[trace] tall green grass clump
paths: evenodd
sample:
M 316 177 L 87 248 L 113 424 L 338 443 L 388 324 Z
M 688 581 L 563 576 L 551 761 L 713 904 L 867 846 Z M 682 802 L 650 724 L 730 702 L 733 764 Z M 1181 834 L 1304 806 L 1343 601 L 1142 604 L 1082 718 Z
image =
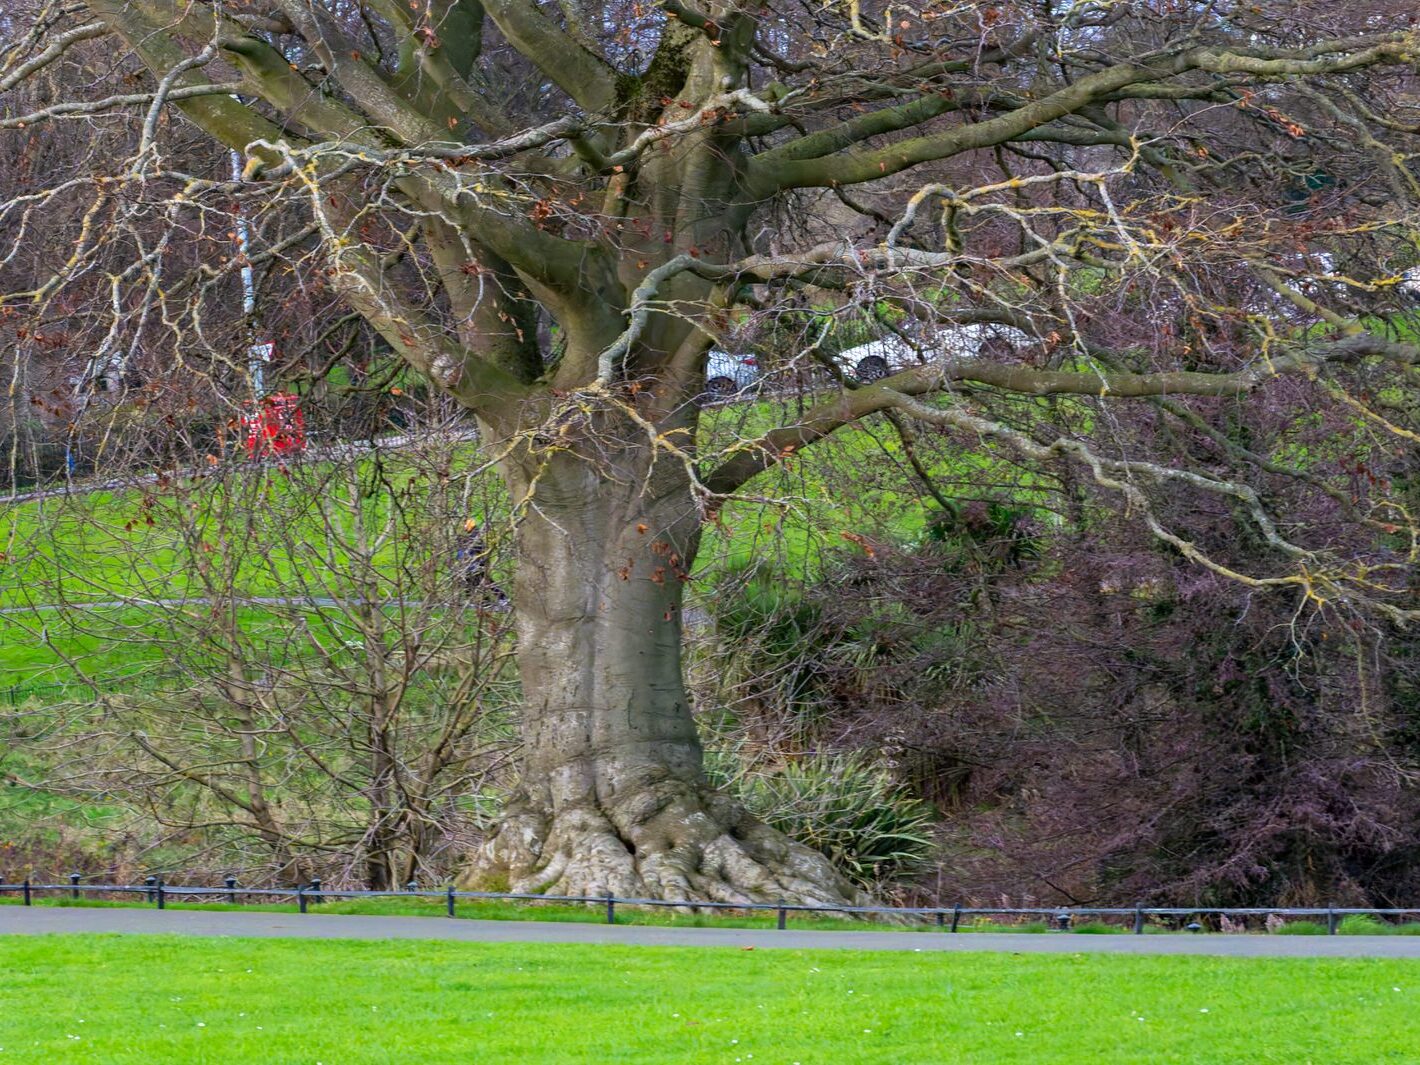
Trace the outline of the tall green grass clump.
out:
M 772 769 L 749 769 L 734 775 L 731 757 L 712 758 L 710 768 L 717 784 L 734 793 L 753 815 L 800 842 L 827 855 L 843 873 L 864 887 L 878 887 L 922 869 L 934 851 L 932 810 L 891 777 L 887 770 L 859 753 L 815 755 Z
M 1280 935 L 1327 935 L 1327 930 L 1325 926 L 1317 922 L 1306 920 L 1299 920 L 1295 921 L 1288 921 L 1277 928 L 1275 934 Z

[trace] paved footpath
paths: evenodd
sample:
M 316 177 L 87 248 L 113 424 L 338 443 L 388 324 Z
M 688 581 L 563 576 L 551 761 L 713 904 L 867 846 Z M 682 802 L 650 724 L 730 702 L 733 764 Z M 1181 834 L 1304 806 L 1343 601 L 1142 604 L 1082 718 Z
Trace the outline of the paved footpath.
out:
M 252 912 L 131 909 L 102 909 L 4 906 L 0 908 L 0 934 L 92 933 L 171 934 L 241 937 L 294 937 L 332 939 L 421 939 L 481 942 L 521 942 L 761 948 L 945 951 L 1007 951 L 1015 953 L 1062 953 L 1171 954 L 1253 957 L 1378 957 L 1420 959 L 1420 937 L 1186 935 L 1117 935 L 847 931 L 612 926 L 588 923 L 471 920 L 430 917 L 398 917 Z

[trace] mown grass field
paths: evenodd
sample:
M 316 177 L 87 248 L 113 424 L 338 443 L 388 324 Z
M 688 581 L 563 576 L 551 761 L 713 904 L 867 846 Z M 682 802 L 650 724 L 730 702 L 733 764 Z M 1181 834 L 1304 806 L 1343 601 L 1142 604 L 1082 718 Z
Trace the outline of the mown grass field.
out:
M 103 491 L 0 507 L 0 607 L 10 612 L 0 615 L 0 701 L 60 698 L 47 686 L 76 683 L 79 672 L 123 690 L 127 674 L 160 672 L 172 642 L 171 607 L 86 605 L 125 600 L 156 600 L 208 594 L 202 573 L 229 574 L 233 593 L 247 597 L 337 595 L 350 590 L 349 536 L 357 517 L 373 529 L 389 518 L 395 495 L 410 512 L 411 535 L 418 539 L 418 506 L 430 489 L 415 457 L 397 452 L 384 457 L 380 478 L 373 478 L 368 458 L 342 469 L 320 461 L 286 471 L 260 467 L 153 488 Z M 726 572 L 759 565 L 790 577 L 811 577 L 836 553 L 858 550 L 853 538 L 909 540 L 919 536 L 936 506 L 910 470 L 891 427 L 875 423 L 855 428 L 775 470 L 756 484 L 756 498 L 731 503 L 707 529 L 690 597 L 709 591 Z M 935 449 L 924 441 L 921 451 L 943 489 L 970 497 L 1037 498 L 1023 473 L 980 454 Z M 706 413 L 704 435 L 711 450 L 731 448 L 736 438 L 756 436 L 787 416 L 774 403 L 722 406 Z M 383 594 L 419 595 L 408 573 L 420 565 L 415 552 L 384 547 L 375 553 Z M 480 518 L 502 509 L 501 490 L 484 474 L 470 512 Z M 290 627 L 254 604 L 240 609 L 242 627 L 255 634 Z M 434 567 L 450 568 L 448 546 L 427 546 Z M 473 445 L 461 445 L 460 461 L 475 464 Z M 356 502 L 358 485 L 380 489 Z
M 178 478 L 163 488 L 144 485 L 0 507 L 0 607 L 64 601 L 79 603 L 131 596 L 202 594 L 194 578 L 194 540 L 206 539 L 204 563 L 214 564 L 229 558 L 244 595 L 282 595 L 310 561 L 300 542 L 328 543 L 327 522 L 347 527 L 352 521 L 350 492 L 361 491 L 363 517 L 373 527 L 387 517 L 394 500 L 416 511 L 430 492 L 428 473 L 415 453 L 391 452 L 382 457 L 378 478 L 368 458 L 341 466 L 318 460 L 288 469 L 239 467 L 223 477 Z M 844 548 L 842 532 L 909 538 L 921 532 L 933 502 L 912 473 L 893 429 L 874 421 L 848 429 L 757 480 L 752 498 L 731 503 L 707 529 L 700 564 L 703 569 L 770 559 L 787 563 L 790 570 L 817 567 L 826 551 Z M 1045 501 L 1032 486 L 1039 480 L 987 454 L 937 447 L 928 439 L 918 445 L 933 476 L 952 494 Z M 775 425 L 794 422 L 796 412 L 766 401 L 707 410 L 701 432 L 707 456 L 726 455 Z M 479 476 L 470 513 L 483 520 L 485 510 L 501 510 L 501 491 L 487 472 Z M 454 462 L 473 468 L 480 458 L 474 445 L 459 445 Z M 274 550 L 254 550 L 249 538 L 268 533 Z M 379 561 L 392 562 L 394 551 L 385 551 Z
M 163 937 L 59 936 L 0 940 L 0 1060 L 64 1063 L 323 1063 L 327 1065 L 518 1062 L 911 1063 L 1245 1063 L 1410 1065 L 1420 1050 L 1420 966 L 1397 961 L 769 951 L 564 945 L 206 939 Z

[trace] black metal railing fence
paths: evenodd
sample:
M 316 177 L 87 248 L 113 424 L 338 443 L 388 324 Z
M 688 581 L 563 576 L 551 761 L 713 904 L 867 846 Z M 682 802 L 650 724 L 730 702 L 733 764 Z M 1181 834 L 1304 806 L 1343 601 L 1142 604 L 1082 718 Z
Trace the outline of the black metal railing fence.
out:
M 1044 921 L 1060 932 L 1078 928 L 1081 918 L 1124 920 L 1135 934 L 1143 934 L 1151 920 L 1170 923 L 1175 930 L 1202 932 L 1201 917 L 1244 921 L 1249 918 L 1307 919 L 1325 923 L 1327 934 L 1337 935 L 1341 921 L 1350 915 L 1384 919 L 1420 918 L 1420 908 L 1317 907 L 1224 907 L 1204 906 L 1162 907 L 1138 905 L 1130 907 L 983 907 L 960 905 L 939 907 L 871 906 L 769 902 L 732 902 L 701 900 L 670 900 L 608 896 L 564 896 L 509 892 L 459 891 L 452 885 L 436 890 L 421 890 L 413 880 L 400 890 L 331 889 L 318 880 L 292 888 L 243 887 L 230 875 L 220 887 L 171 885 L 152 875 L 141 885 L 84 882 L 78 873 L 69 875 L 68 883 L 0 882 L 0 897 L 17 896 L 29 907 L 39 895 L 53 893 L 74 901 L 89 895 L 142 896 L 142 900 L 162 910 L 171 901 L 243 903 L 261 900 L 294 903 L 303 915 L 326 900 L 406 898 L 442 899 L 447 917 L 456 917 L 458 901 L 506 901 L 540 904 L 588 905 L 604 909 L 606 923 L 616 924 L 616 906 L 670 909 L 697 912 L 774 913 L 778 930 L 787 928 L 790 914 L 850 915 L 868 917 L 914 918 L 954 934 L 961 929 L 963 918 L 1032 918 Z

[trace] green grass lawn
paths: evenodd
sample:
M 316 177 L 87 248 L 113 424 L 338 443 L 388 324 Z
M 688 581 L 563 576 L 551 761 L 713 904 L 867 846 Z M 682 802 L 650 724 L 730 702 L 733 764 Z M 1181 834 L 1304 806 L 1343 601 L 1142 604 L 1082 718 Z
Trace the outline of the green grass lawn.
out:
M 158 598 L 204 593 L 195 566 L 229 567 L 243 595 L 292 595 L 295 576 L 330 567 L 323 583 L 332 588 L 347 584 L 340 565 L 356 508 L 373 529 L 389 516 L 396 494 L 415 513 L 431 493 L 426 472 L 411 453 L 384 456 L 385 480 L 368 479 L 371 460 L 360 458 L 351 469 L 317 460 L 283 473 L 269 468 L 236 469 L 227 478 L 178 478 L 162 488 L 144 485 L 0 507 L 0 607 L 59 602 L 97 602 L 128 596 Z M 757 481 L 753 498 L 731 503 L 707 532 L 701 568 L 778 558 L 789 572 L 814 570 L 826 553 L 844 548 L 843 533 L 911 538 L 921 532 L 931 505 L 907 464 L 899 439 L 886 423 L 870 420 L 791 460 Z M 1040 478 L 1005 465 L 996 456 L 922 443 L 923 458 L 946 490 L 1019 501 L 1045 501 L 1034 485 Z M 739 441 L 796 419 L 795 405 L 764 401 L 713 408 L 705 413 L 700 437 L 708 458 L 732 453 Z M 478 477 L 471 513 L 502 510 L 502 491 L 488 472 Z M 394 550 L 377 551 L 377 571 L 393 565 Z M 352 496 L 357 484 L 370 490 L 356 507 Z M 461 461 L 474 465 L 477 450 L 465 447 Z
M 502 1062 L 981 1063 L 985 1065 L 1118 1062 L 1269 1063 L 1414 1063 L 1420 1050 L 1420 965 L 1396 961 L 774 951 L 562 945 L 206 939 L 171 937 L 57 936 L 0 940 L 0 1061 L 122 1063 L 487 1063 Z
M 313 463 L 290 478 L 265 469 L 238 472 L 229 480 L 205 479 L 179 483 L 167 492 L 135 487 L 0 508 L 0 606 L 16 611 L 0 617 L 0 701 L 13 706 L 33 697 L 44 703 L 84 695 L 75 669 L 120 692 L 134 674 L 154 684 L 176 648 L 186 647 L 206 608 L 198 602 L 180 613 L 172 608 L 92 606 L 123 598 L 164 599 L 205 594 L 197 570 L 210 564 L 229 570 L 238 594 L 249 596 L 323 596 L 350 590 L 343 536 L 352 517 L 347 486 L 326 463 Z M 844 535 L 904 539 L 920 535 L 931 507 L 903 463 L 898 442 L 881 424 L 855 430 L 764 478 L 761 497 L 732 503 L 707 530 L 691 595 L 712 594 L 720 574 L 762 564 L 785 576 L 810 576 L 834 553 L 854 549 Z M 726 442 L 736 429 L 756 433 L 772 424 L 767 404 L 720 408 L 707 416 L 706 436 Z M 981 455 L 933 455 L 933 465 L 946 488 L 1002 480 Z M 275 613 L 252 605 L 239 611 L 243 629 L 259 639 L 270 629 L 276 644 L 289 629 L 294 606 Z M 395 483 L 420 496 L 423 484 L 398 454 L 388 459 Z M 382 491 L 363 504 L 374 525 L 387 516 L 392 496 Z M 386 580 L 393 553 L 384 549 L 375 568 Z M 206 529 L 198 539 L 211 553 L 196 548 L 191 528 L 195 522 Z M 327 521 L 317 520 L 315 498 L 328 506 Z M 402 585 L 397 590 L 418 599 L 421 592 Z M 381 594 L 396 594 L 392 580 Z M 479 497 L 498 491 L 486 484 Z
M 197 602 L 179 614 L 174 608 L 93 606 L 127 598 L 154 600 L 206 594 L 197 572 L 210 565 L 230 576 L 237 594 L 248 596 L 325 596 L 350 590 L 345 537 L 354 518 L 348 481 L 329 463 L 313 462 L 288 476 L 266 468 L 235 472 L 227 479 L 178 480 L 162 491 L 148 485 L 0 507 L 0 606 L 16 612 L 0 616 L 0 700 L 13 705 L 33 697 L 44 703 L 78 694 L 76 670 L 120 691 L 134 673 L 155 684 L 175 647 L 186 647 L 206 608 Z M 764 565 L 781 578 L 811 577 L 840 552 L 858 550 L 846 537 L 909 541 L 921 535 L 934 505 L 906 465 L 900 442 L 887 425 L 870 421 L 778 468 L 758 482 L 754 497 L 731 503 L 706 530 L 690 598 L 712 594 L 722 574 Z M 1035 479 L 986 455 L 922 444 L 923 456 L 943 490 L 1027 502 L 1044 501 Z M 731 446 L 740 434 L 753 436 L 794 414 L 768 402 L 714 408 L 706 414 L 703 436 L 710 451 Z M 293 607 L 274 613 L 252 605 L 239 611 L 243 629 L 259 638 L 271 629 L 276 643 L 289 628 Z M 388 482 L 417 502 L 429 491 L 408 456 L 387 456 Z M 395 554 L 388 547 L 376 553 L 381 594 L 421 594 L 389 580 Z M 385 486 L 359 505 L 373 526 L 387 518 L 393 497 Z M 475 513 L 501 509 L 489 475 L 480 479 Z
M 0 698 L 15 706 L 33 696 L 45 702 L 83 695 L 80 691 L 65 690 L 79 685 L 79 673 L 103 684 L 106 690 L 127 690 L 126 684 L 135 680 L 156 683 L 162 677 L 153 670 L 166 662 L 172 641 L 156 611 L 139 608 L 79 608 L 68 612 L 56 610 L 21 614 L 0 615 Z
M 86 678 L 108 694 L 169 690 L 189 684 L 194 676 L 208 675 L 193 635 L 201 633 L 210 608 L 198 602 L 186 608 L 142 606 L 87 607 L 0 616 L 0 702 L 14 707 L 33 697 L 44 703 L 89 696 Z M 299 603 L 275 608 L 244 604 L 233 611 L 252 653 L 254 671 L 268 662 L 281 666 L 297 660 L 310 649 L 291 636 L 296 621 L 329 645 L 357 637 L 358 629 L 339 605 L 305 608 Z

